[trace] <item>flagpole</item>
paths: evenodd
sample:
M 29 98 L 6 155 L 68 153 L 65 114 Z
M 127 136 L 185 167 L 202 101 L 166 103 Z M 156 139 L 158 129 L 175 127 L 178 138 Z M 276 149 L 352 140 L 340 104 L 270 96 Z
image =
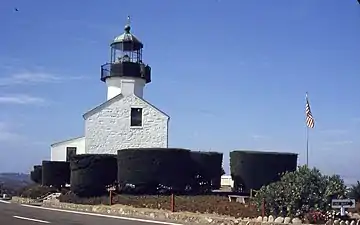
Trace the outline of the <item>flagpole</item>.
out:
M 309 164 L 309 129 L 306 125 L 306 165 L 308 168 Z
M 306 125 L 306 165 L 308 168 L 309 164 L 309 128 L 307 124 Z M 308 92 L 306 92 L 306 102 L 308 105 Z M 305 119 L 306 121 L 307 119 L 307 114 Z

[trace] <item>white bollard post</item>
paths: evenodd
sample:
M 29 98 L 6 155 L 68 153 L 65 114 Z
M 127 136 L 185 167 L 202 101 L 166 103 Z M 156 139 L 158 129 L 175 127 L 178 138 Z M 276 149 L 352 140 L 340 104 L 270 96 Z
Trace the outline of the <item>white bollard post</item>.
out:
M 342 205 L 340 209 L 340 214 L 341 216 L 345 216 L 346 215 L 345 210 L 345 209 Z

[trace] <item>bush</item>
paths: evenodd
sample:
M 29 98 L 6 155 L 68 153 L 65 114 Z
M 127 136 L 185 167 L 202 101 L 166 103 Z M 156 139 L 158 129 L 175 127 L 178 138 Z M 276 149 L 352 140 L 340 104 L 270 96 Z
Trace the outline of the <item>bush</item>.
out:
M 21 197 L 27 198 L 36 199 L 44 197 L 49 194 L 57 192 L 57 189 L 52 187 L 40 186 L 42 185 L 34 184 L 36 185 L 31 185 L 23 188 L 20 190 L 19 191 L 18 195 Z
M 57 188 L 60 188 L 70 183 L 70 166 L 69 162 L 55 161 L 43 161 L 42 164 L 42 184 L 45 186 L 53 186 Z
M 312 211 L 306 214 L 305 213 L 304 219 L 306 224 L 326 224 L 327 220 L 328 222 L 326 214 L 320 211 Z
M 71 191 L 76 194 L 80 196 L 85 197 L 100 196 L 107 193 L 107 186 L 115 184 L 117 175 L 117 161 L 115 155 L 97 154 L 84 154 L 82 155 L 77 155 L 73 156 L 70 162 L 71 174 Z
M 30 174 L 30 178 L 34 183 L 38 184 L 42 184 L 42 166 L 40 165 L 35 165 L 33 171 L 32 170 Z
M 190 155 L 192 160 L 194 164 L 195 176 L 194 183 L 191 187 L 195 189 L 202 192 L 203 191 L 205 192 L 210 191 L 213 189 L 220 189 L 221 177 L 223 173 L 222 164 L 223 154 L 216 152 L 191 152 Z
M 178 193 L 184 191 L 187 185 L 191 183 L 193 179 L 193 167 L 191 163 L 190 151 L 185 149 L 165 148 L 142 148 L 140 149 L 124 149 L 118 151 L 118 180 L 121 191 L 127 193 L 139 193 L 153 194 L 159 191 L 162 192 L 174 192 Z
M 279 216 L 277 215 L 286 216 L 298 216 L 304 218 L 305 214 L 315 211 L 324 213 L 331 209 L 331 200 L 334 198 L 341 198 L 345 197 L 346 186 L 343 181 L 338 175 L 328 176 L 322 175 L 317 168 L 310 169 L 306 166 L 300 166 L 297 171 L 284 173 L 280 181 L 272 183 L 266 186 L 263 186 L 256 194 L 254 199 L 258 207 L 260 208 L 264 199 L 265 201 L 265 209 L 268 214 Z
M 259 190 L 263 186 L 279 180 L 280 178 L 280 174 L 287 171 L 295 171 L 297 164 L 297 154 L 291 153 L 265 152 L 251 151 L 234 151 L 230 153 L 230 169 L 232 178 L 234 181 L 234 191 L 249 193 L 251 189 Z
M 253 218 L 262 214 L 257 210 L 255 206 L 247 204 L 240 204 L 237 202 L 230 202 L 226 196 L 203 195 L 191 196 L 177 196 L 175 198 L 175 210 L 179 212 L 181 211 L 197 213 L 215 213 L 219 215 L 225 215 L 235 217 L 237 218 L 242 217 L 242 218 L 247 217 Z M 113 198 L 113 203 L 116 204 L 127 205 L 139 208 L 146 208 L 170 210 L 171 206 L 171 200 L 170 196 L 160 195 L 115 195 Z M 104 204 L 109 204 L 109 196 L 105 196 L 93 198 L 81 198 L 71 193 L 69 193 L 59 198 L 60 202 L 69 202 L 77 204 L 95 205 Z
M 70 191 L 64 194 L 60 195 L 59 200 L 61 202 L 71 203 L 76 204 L 95 205 L 106 204 L 104 205 L 109 204 L 109 196 L 104 195 L 102 196 L 92 197 L 86 198 L 82 198 Z

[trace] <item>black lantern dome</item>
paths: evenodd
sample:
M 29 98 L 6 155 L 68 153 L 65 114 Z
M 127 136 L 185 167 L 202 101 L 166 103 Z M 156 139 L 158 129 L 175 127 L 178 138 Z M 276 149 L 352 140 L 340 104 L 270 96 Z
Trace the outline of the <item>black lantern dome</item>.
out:
M 116 37 L 110 45 L 111 49 L 111 57 L 110 62 L 105 64 L 101 66 L 101 80 L 105 82 L 107 78 L 114 77 L 129 77 L 140 78 L 144 79 L 147 83 L 151 83 L 151 67 L 143 63 L 142 58 L 142 53 L 143 45 L 139 39 L 134 35 L 130 32 L 131 28 L 129 22 L 124 29 L 124 33 Z
M 143 44 L 141 42 L 136 36 L 131 33 L 130 32 L 131 28 L 129 24 L 127 24 L 124 29 L 124 33 L 116 37 L 112 43 L 111 42 L 111 47 L 115 49 L 127 51 L 138 51 L 142 49 L 143 48 Z

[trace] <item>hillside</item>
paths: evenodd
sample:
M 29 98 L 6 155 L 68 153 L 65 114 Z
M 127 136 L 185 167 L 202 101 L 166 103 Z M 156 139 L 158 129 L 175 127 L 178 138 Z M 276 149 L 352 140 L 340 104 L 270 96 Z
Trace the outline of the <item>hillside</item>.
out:
M 10 194 L 14 194 L 20 189 L 28 185 L 33 183 L 30 179 L 30 178 L 29 174 L 9 173 L 0 173 L 0 192 L 4 192 Z

